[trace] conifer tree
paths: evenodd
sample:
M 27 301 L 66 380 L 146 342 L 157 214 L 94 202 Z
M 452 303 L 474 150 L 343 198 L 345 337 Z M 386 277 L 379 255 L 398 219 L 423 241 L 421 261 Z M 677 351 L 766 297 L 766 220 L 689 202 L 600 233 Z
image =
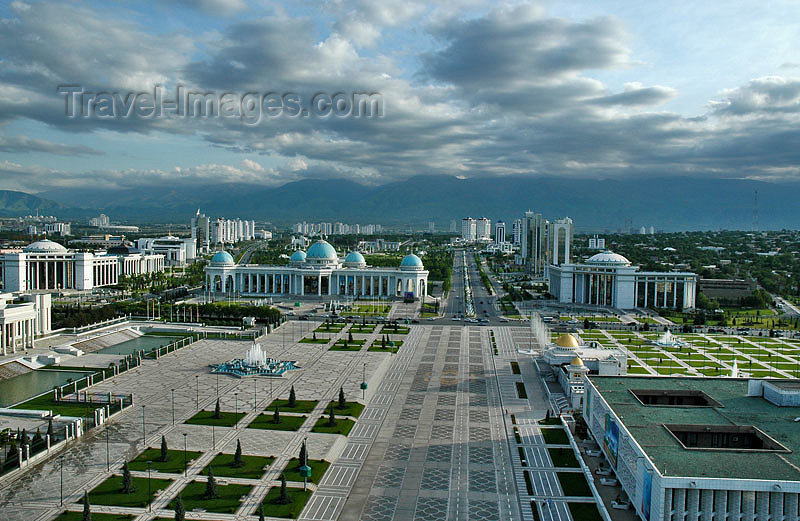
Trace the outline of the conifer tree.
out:
M 346 403 L 343 387 L 340 387 L 338 399 L 338 407 L 341 409 L 345 409 L 347 404 Z
M 123 463 L 122 472 L 122 492 L 125 494 L 130 494 L 136 491 L 135 483 L 133 483 L 132 476 L 129 469 L 127 461 Z
M 221 419 L 221 414 L 220 401 L 218 397 L 215 407 L 213 418 L 217 419 Z
M 279 408 L 277 402 L 276 402 L 274 411 L 272 423 L 274 424 L 278 424 L 281 422 L 280 417 Z
M 289 498 L 286 483 L 286 478 L 282 473 L 281 476 L 280 495 L 277 502 L 280 504 L 287 504 L 291 503 L 291 499 Z
M 83 510 L 82 521 L 92 521 L 91 510 L 89 502 L 88 493 L 89 492 L 85 491 L 83 501 Z
M 175 516 L 174 517 L 175 521 L 185 521 L 185 510 L 182 499 L 182 496 L 179 494 L 175 500 L 174 507 Z
M 240 468 L 246 465 L 243 459 L 242 454 L 242 450 L 240 440 L 237 439 L 237 444 L 234 456 L 233 467 Z
M 160 457 L 159 461 L 164 462 L 168 461 L 168 448 L 166 440 L 164 435 L 162 435 L 160 451 Z
M 209 466 L 208 477 L 205 492 L 202 499 L 214 499 L 219 496 L 218 491 L 216 480 L 214 477 L 212 469 Z
M 303 441 L 300 451 L 298 459 L 299 461 L 299 465 L 297 466 L 301 467 L 305 465 L 307 465 L 308 460 L 306 443 L 307 442 Z
M 296 406 L 296 396 L 294 386 L 292 385 L 290 390 L 287 407 L 291 408 L 295 408 Z

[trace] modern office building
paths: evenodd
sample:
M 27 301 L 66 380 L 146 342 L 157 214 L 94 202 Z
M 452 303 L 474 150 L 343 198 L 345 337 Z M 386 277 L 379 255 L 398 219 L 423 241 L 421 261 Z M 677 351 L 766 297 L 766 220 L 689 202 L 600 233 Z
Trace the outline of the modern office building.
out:
M 420 258 L 413 254 L 405 255 L 398 268 L 368 267 L 362 254 L 355 251 L 340 259 L 335 249 L 323 239 L 315 243 L 305 252 L 298 250 L 293 253 L 288 266 L 244 265 L 235 264 L 231 255 L 224 251 L 215 252 L 209 265 L 205 269 L 207 290 L 211 297 L 218 293 L 257 296 L 291 295 L 298 296 L 375 296 L 409 298 L 424 298 L 427 294 L 427 273 Z
M 595 250 L 606 250 L 605 243 L 605 238 L 600 238 L 596 235 L 592 236 L 594 237 L 589 238 L 588 243 L 588 248 Z
M 477 224 L 476 220 L 470 217 L 462 218 L 462 223 L 461 236 L 462 240 L 466 242 L 474 242 L 477 237 Z
M 505 224 L 502 220 L 498 220 L 495 226 L 495 238 L 494 236 L 495 244 L 498 246 L 506 241 L 506 231 Z
M 0 298 L 0 354 L 4 355 L 11 354 L 34 347 L 35 337 L 51 333 L 51 298 L 50 294 L 43 293 L 18 296 L 8 293 L 1 293 Z
M 668 308 L 680 310 L 694 309 L 695 305 L 697 275 L 689 272 L 640 272 L 638 266 L 632 266 L 627 257 L 606 251 L 591 256 L 585 263 L 566 263 L 559 266 L 553 265 L 549 267 L 549 290 L 559 302 L 612 307 L 622 309 L 645 308 Z
M 523 224 L 522 219 L 514 219 L 512 223 L 513 244 L 517 246 L 521 244 L 522 236 L 522 228 Z
M 796 380 L 750 380 L 733 378 L 659 377 L 619 377 L 590 375 L 584 378 L 585 390 L 583 417 L 639 517 L 646 521 L 708 520 L 797 521 L 800 517 L 800 439 L 797 420 L 800 416 L 800 382 Z
M 191 237 L 187 238 L 181 238 L 173 236 L 166 236 L 158 238 L 141 238 L 136 240 L 136 248 L 141 252 L 147 254 L 156 254 L 163 255 L 165 264 L 169 266 L 182 266 L 195 260 L 197 248 L 196 239 Z
M 526 267 L 532 276 L 539 278 L 545 278 L 548 263 L 547 248 L 548 250 L 547 227 L 548 221 L 543 218 L 542 214 L 531 211 L 527 211 L 522 221 L 522 226 L 520 250 L 520 255 Z
M 85 290 L 117 284 L 121 275 L 136 275 L 164 270 L 164 259 L 162 255 L 151 255 L 143 254 L 123 245 L 117 246 L 101 253 L 76 252 L 50 240 L 44 239 L 28 245 L 20 252 L 5 253 L 0 258 L 2 265 L 3 287 L 4 292 L 57 291 L 65 289 Z

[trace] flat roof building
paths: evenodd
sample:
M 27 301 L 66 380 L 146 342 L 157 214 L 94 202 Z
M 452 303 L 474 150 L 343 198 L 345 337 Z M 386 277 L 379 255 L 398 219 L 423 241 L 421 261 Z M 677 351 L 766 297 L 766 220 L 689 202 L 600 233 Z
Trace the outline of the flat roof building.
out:
M 752 380 L 731 378 L 651 377 L 590 376 L 585 379 L 584 419 L 639 516 L 645 520 L 718 520 L 797 521 L 800 517 L 800 422 L 800 382 L 796 380 Z

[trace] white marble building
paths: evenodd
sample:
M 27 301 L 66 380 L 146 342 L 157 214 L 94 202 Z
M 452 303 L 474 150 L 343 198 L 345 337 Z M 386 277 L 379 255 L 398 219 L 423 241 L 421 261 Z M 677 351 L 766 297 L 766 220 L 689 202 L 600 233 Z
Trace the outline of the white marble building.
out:
M 313 244 L 306 253 L 300 250 L 293 253 L 288 266 L 237 265 L 230 254 L 224 251 L 216 252 L 206 269 L 206 289 L 212 295 L 218 293 L 263 296 L 281 295 L 310 296 L 347 295 L 355 297 L 368 296 L 424 298 L 427 294 L 427 284 L 428 274 L 419 257 L 413 254 L 405 256 L 398 268 L 368 267 L 363 256 L 360 252 L 351 252 L 342 261 L 332 246 L 323 239 Z
M 50 333 L 51 329 L 51 299 L 49 294 L 40 294 L 24 295 L 18 298 L 11 294 L 3 293 L 0 297 L 0 354 L 4 355 L 34 347 L 34 339 L 38 336 Z
M 134 275 L 164 270 L 164 255 L 149 255 L 126 249 L 116 254 L 109 252 L 93 253 L 68 250 L 61 244 L 45 239 L 35 242 L 25 247 L 22 252 L 6 253 L 0 257 L 2 264 L 3 290 L 7 292 L 58 291 L 65 289 L 85 290 L 117 284 L 121 274 Z
M 566 263 L 559 266 L 553 265 L 549 266 L 549 290 L 559 302 L 613 307 L 621 309 L 646 308 L 670 308 L 680 310 L 691 309 L 695 307 L 697 275 L 689 272 L 642 272 L 625 257 L 608 251 L 592 255 L 585 263 Z

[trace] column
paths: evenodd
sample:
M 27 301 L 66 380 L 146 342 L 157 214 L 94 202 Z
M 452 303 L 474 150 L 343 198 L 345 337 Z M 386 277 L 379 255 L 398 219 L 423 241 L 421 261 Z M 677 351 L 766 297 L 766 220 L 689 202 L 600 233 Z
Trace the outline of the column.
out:
M 321 291 L 321 287 L 322 277 L 320 273 L 317 277 L 318 281 L 317 290 L 317 295 L 320 296 L 322 295 Z

